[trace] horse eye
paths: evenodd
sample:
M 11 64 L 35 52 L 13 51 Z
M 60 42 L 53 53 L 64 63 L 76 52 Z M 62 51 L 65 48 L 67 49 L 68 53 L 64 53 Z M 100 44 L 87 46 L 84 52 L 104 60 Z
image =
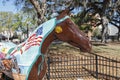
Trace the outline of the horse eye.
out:
M 72 25 L 72 23 L 68 21 L 68 22 L 65 23 L 68 25 Z
M 66 23 L 71 26 L 74 24 L 71 22 Z
M 68 22 L 68 24 L 72 24 L 72 22 Z

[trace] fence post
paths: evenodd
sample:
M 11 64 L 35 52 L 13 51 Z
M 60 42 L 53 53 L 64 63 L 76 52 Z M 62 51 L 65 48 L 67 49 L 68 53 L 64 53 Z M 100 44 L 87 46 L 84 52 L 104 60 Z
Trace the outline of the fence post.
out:
M 47 61 L 48 67 L 48 71 L 47 74 L 48 72 L 47 76 L 47 80 L 50 80 L 50 58 L 49 56 Z
M 96 77 L 98 80 L 98 55 L 95 54 L 95 58 L 96 64 Z

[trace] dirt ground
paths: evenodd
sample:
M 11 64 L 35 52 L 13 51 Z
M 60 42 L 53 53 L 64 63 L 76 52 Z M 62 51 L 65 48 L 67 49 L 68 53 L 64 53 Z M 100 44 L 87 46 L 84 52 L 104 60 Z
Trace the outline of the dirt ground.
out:
M 120 42 L 110 42 L 105 44 L 98 42 L 92 42 L 92 51 L 93 53 L 108 57 L 116 58 L 120 59 Z M 77 48 L 66 43 L 61 43 L 57 44 L 52 44 L 49 48 L 48 53 L 50 53 L 50 55 L 57 54 L 73 54 L 75 55 L 86 54 L 84 55 L 88 54 L 89 56 L 89 53 L 84 53 L 82 52 Z
M 120 59 L 120 42 L 111 42 L 104 44 L 103 44 L 99 42 L 93 42 L 93 52 L 100 55 L 110 57 L 116 58 Z
M 92 53 L 98 54 L 99 55 L 104 56 L 109 58 L 110 57 L 111 59 L 115 59 L 116 61 L 116 57 L 120 62 L 120 42 L 110 42 L 105 44 L 98 42 L 92 42 Z M 79 49 L 66 43 L 60 43 L 58 44 L 52 44 L 49 48 L 48 52 L 50 55 L 51 56 L 57 54 L 62 54 L 62 57 L 64 57 L 66 53 L 67 56 L 69 53 L 69 55 L 71 54 L 79 56 L 84 55 L 90 55 L 90 53 L 81 52 Z M 116 69 L 116 66 L 115 68 L 109 67 L 111 66 L 106 67 L 105 64 L 114 66 L 117 64 L 109 62 L 104 62 L 102 66 L 100 64 L 99 67 L 99 72 L 102 72 L 102 70 L 104 74 L 107 73 L 105 74 L 109 74 L 114 76 L 116 74 L 117 74 L 116 72 L 115 72 L 113 72 L 117 70 L 118 73 L 119 76 L 119 68 Z M 83 79 L 84 80 L 94 80 L 94 78 L 85 79 L 87 78 Z M 113 79 L 108 79 L 111 80 L 116 80 L 112 78 Z M 106 80 L 104 79 L 98 79 L 101 80 Z M 60 64 L 56 64 L 57 65 L 61 66 L 60 65 Z M 52 66 L 56 65 L 55 64 L 53 65 L 52 63 Z M 57 74 L 60 74 L 61 70 L 60 72 Z M 65 79 L 61 79 L 61 80 L 65 80 Z M 105 60 L 104 58 L 103 62 Z M 65 64 L 65 63 L 66 62 L 62 63 Z M 101 64 L 101 63 L 102 62 L 98 63 Z M 66 79 L 66 80 L 70 80 L 68 79 Z M 64 65 L 63 67 L 65 68 Z M 85 71 L 81 71 L 84 72 L 85 72 Z M 115 73 L 114 75 L 113 74 L 113 73 Z M 119 65 L 118 63 L 117 65 Z M 83 68 L 81 69 L 83 70 Z M 70 68 L 69 70 L 71 70 Z M 62 72 L 61 74 L 63 74 Z M 72 80 L 74 80 L 73 78 Z M 68 66 L 67 67 L 68 69 Z

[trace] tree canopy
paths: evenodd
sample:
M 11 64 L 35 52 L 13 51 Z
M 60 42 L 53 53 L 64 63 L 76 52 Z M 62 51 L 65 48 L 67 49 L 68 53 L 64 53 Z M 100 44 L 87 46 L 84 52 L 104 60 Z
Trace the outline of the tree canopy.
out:
M 119 29 L 119 34 L 120 32 L 120 1 L 118 0 L 14 0 L 14 3 L 18 9 L 19 9 L 24 13 L 31 16 L 28 17 L 31 18 L 32 18 L 34 23 L 34 20 L 37 20 L 37 23 L 38 25 L 46 21 L 46 20 L 50 18 L 53 13 L 58 13 L 59 15 L 60 11 L 61 11 L 65 9 L 65 8 L 69 8 L 72 9 L 71 13 L 72 13 L 76 16 L 72 16 L 72 18 L 75 22 L 75 23 L 81 27 L 83 25 L 87 23 L 89 24 L 89 27 L 92 26 L 97 26 L 101 24 L 102 24 L 102 20 L 101 18 L 105 16 L 106 16 L 110 23 L 114 25 Z M 8 0 L 1 0 L 4 2 L 10 1 Z M 97 14 L 99 15 L 99 18 L 94 16 Z M 88 25 L 86 26 L 88 27 Z M 89 28 L 87 28 L 89 29 L 91 28 Z
M 18 9 L 19 7 L 22 11 L 30 13 L 35 12 L 32 14 L 35 14 L 36 12 L 38 20 L 38 24 L 42 23 L 47 19 L 45 18 L 51 15 L 51 14 L 55 12 L 59 12 L 64 9 L 67 8 L 74 8 L 73 13 L 77 13 L 77 17 L 81 18 L 82 19 L 78 20 L 80 25 L 81 23 L 85 22 L 83 21 L 87 22 L 84 20 L 88 14 L 92 14 L 93 17 L 97 12 L 100 16 L 100 17 L 105 16 L 107 16 L 110 21 L 110 22 L 114 24 L 114 22 L 115 22 L 119 23 L 120 17 L 119 19 L 120 13 L 120 1 L 118 0 L 15 0 L 14 2 Z M 8 0 L 3 0 L 4 2 L 6 1 L 10 1 Z M 89 19 L 88 21 L 90 21 Z

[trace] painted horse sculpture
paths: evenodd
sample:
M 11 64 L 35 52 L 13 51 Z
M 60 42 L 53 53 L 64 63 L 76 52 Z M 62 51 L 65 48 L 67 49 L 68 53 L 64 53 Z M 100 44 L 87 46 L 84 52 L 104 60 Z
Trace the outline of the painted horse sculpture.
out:
M 81 51 L 86 52 L 90 52 L 91 50 L 91 44 L 90 42 L 83 32 L 81 32 L 77 26 L 71 20 L 68 15 L 69 11 L 67 8 L 66 10 L 62 11 L 62 13 L 58 16 L 57 17 L 50 20 L 40 25 L 31 35 L 26 41 L 21 44 L 17 46 L 8 54 L 7 54 L 6 58 L 1 60 L 2 66 L 7 67 L 4 69 L 7 69 L 13 74 L 9 75 L 7 75 L 7 74 L 6 71 L 2 70 L 2 72 L 6 74 L 6 75 L 10 77 L 15 79 L 16 80 L 42 80 L 46 72 L 47 65 L 46 64 L 45 57 L 47 49 L 51 43 L 53 41 L 57 39 L 61 40 L 62 41 L 66 42 L 76 47 L 80 48 Z M 11 66 L 13 67 L 10 67 Z M 19 77 L 16 77 L 17 76 Z

